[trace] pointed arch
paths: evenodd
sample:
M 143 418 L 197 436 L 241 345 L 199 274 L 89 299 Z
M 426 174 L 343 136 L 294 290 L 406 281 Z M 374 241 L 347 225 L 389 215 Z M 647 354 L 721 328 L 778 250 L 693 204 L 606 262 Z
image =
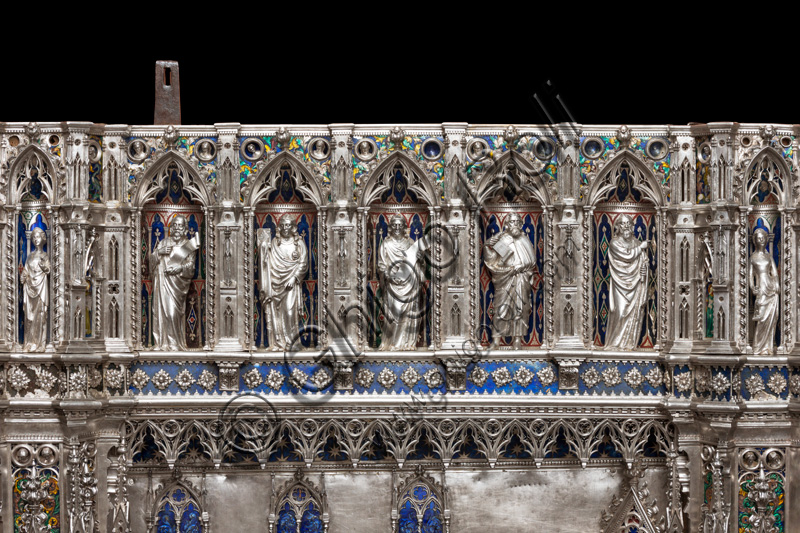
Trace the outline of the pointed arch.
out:
M 169 181 L 171 177 L 171 168 L 177 167 L 184 190 L 189 191 L 196 201 L 207 207 L 213 202 L 213 195 L 206 181 L 192 165 L 176 152 L 170 151 L 163 155 L 149 167 L 138 181 L 131 196 L 132 206 L 141 207 L 153 200 L 159 192 L 169 187 Z
M 303 193 L 306 200 L 319 207 L 327 203 L 327 199 L 316 179 L 306 167 L 304 162 L 290 151 L 283 151 L 274 156 L 270 162 L 261 169 L 247 186 L 244 195 L 244 201 L 247 206 L 254 206 L 266 198 L 280 186 L 283 175 L 282 170 L 287 166 L 291 171 L 289 175 L 294 182 L 297 190 Z
M 556 182 L 546 182 L 544 174 L 537 170 L 520 152 L 508 151 L 489 164 L 476 179 L 473 199 L 480 208 L 479 214 L 478 275 L 475 280 L 478 298 L 477 307 L 481 324 L 475 331 L 481 345 L 488 346 L 498 343 L 511 346 L 521 343 L 526 349 L 541 347 L 555 337 L 550 323 L 552 315 L 547 312 L 553 302 L 547 298 L 545 286 L 552 290 L 552 277 L 548 266 L 554 252 L 552 237 L 552 218 L 549 212 L 552 200 L 550 187 L 556 187 Z M 529 253 L 517 260 L 515 266 L 523 266 L 531 272 L 522 295 L 510 289 L 507 282 L 498 283 L 487 261 L 486 243 L 495 236 L 508 230 L 506 223 L 513 215 L 519 218 L 522 233 L 530 242 Z M 515 316 L 513 321 L 506 319 L 494 322 L 499 310 L 507 317 Z
M 624 151 L 607 162 L 600 172 L 600 175 L 591 182 L 587 196 L 587 204 L 594 205 L 603 201 L 609 192 L 617 186 L 617 180 L 620 168 L 626 163 L 630 170 L 629 174 L 632 186 L 640 191 L 656 206 L 666 206 L 666 200 L 661 187 L 654 173 L 643 162 L 628 151 Z
M 638 310 L 632 325 L 633 331 L 621 348 L 628 349 L 653 349 L 666 334 L 668 307 L 664 305 L 667 292 L 665 267 L 668 255 L 665 246 L 667 232 L 663 210 L 667 201 L 666 193 L 653 172 L 637 155 L 626 151 L 607 162 L 590 183 L 585 198 L 585 214 L 588 224 L 584 224 L 584 240 L 592 254 L 592 260 L 586 264 L 583 271 L 584 283 L 591 284 L 591 292 L 587 291 L 583 298 L 584 314 L 593 317 L 589 328 L 584 327 L 585 340 L 596 346 L 606 347 L 608 328 L 621 323 L 611 308 L 612 282 L 609 258 L 610 244 L 617 234 L 616 224 L 624 215 L 630 219 L 634 237 L 640 241 L 648 241 L 647 258 L 646 296 L 644 307 Z M 675 243 L 677 269 L 681 268 L 679 244 Z M 630 337 L 634 338 L 630 347 Z
M 108 257 L 109 261 L 108 275 L 111 280 L 120 280 L 120 267 L 119 244 L 115 235 L 113 233 L 109 242 L 109 253 Z
M 446 488 L 419 470 L 417 473 L 413 474 L 397 488 L 397 497 L 393 511 L 393 530 L 398 532 L 413 531 L 421 531 L 433 533 L 442 533 L 448 530 L 450 517 L 446 499 Z
M 650 493 L 647 489 L 647 483 L 644 479 L 644 469 L 641 457 L 637 457 L 629 470 L 625 475 L 620 496 L 614 495 L 608 508 L 602 512 L 602 518 L 601 529 L 602 533 L 615 533 L 633 530 L 642 533 L 657 533 L 663 530 L 658 525 L 657 519 L 659 515 L 656 499 L 650 499 Z
M 547 184 L 543 178 L 542 172 L 536 170 L 529 160 L 516 151 L 507 151 L 488 166 L 481 174 L 476 181 L 476 197 L 478 205 L 483 205 L 500 191 L 509 172 L 516 169 L 516 185 L 527 192 L 543 206 L 550 206 L 552 201 Z
M 55 181 L 58 175 L 57 166 L 49 154 L 38 146 L 33 144 L 29 144 L 21 150 L 11 165 L 8 172 L 8 197 L 12 205 L 22 202 L 22 197 L 32 184 L 33 179 L 37 178 L 42 188 L 42 192 L 47 198 L 47 202 L 52 204 L 55 200 L 54 193 Z M 46 179 L 41 179 L 41 170 L 40 165 L 44 165 Z M 36 175 L 31 174 L 36 169 Z
M 744 197 L 745 205 L 753 205 L 751 201 L 753 195 L 757 193 L 756 189 L 758 185 L 759 181 L 768 181 L 773 187 L 782 206 L 787 206 L 792 205 L 791 199 L 792 191 L 792 174 L 791 170 L 780 153 L 770 146 L 767 146 L 760 150 L 752 159 L 746 168 L 742 181 L 745 185 Z M 765 180 L 751 178 L 755 171 L 767 171 L 769 170 L 778 170 L 778 176 L 776 177 L 774 172 L 770 172 Z M 771 163 L 777 168 L 769 169 L 767 163 Z
M 296 154 L 284 150 L 274 156 L 249 179 L 242 194 L 248 212 L 245 216 L 245 243 L 253 242 L 262 243 L 264 239 L 277 237 L 281 216 L 291 216 L 299 241 L 305 249 L 303 256 L 305 264 L 298 281 L 300 313 L 291 320 L 299 319 L 298 329 L 294 330 L 302 350 L 310 348 L 317 345 L 320 314 L 320 304 L 321 276 L 325 276 L 325 270 L 319 261 L 319 249 L 325 229 L 321 208 L 328 203 L 328 191 L 322 189 L 316 176 Z M 244 252 L 247 262 L 253 265 L 253 276 L 245 281 L 253 286 L 254 290 L 247 289 L 246 310 L 253 304 L 253 312 L 246 311 L 246 315 L 255 317 L 245 327 L 245 337 L 258 349 L 274 349 L 281 344 L 270 325 L 270 306 L 266 305 L 263 288 L 267 282 L 267 256 L 263 255 L 259 244 Z
M 324 486 L 321 490 L 316 487 L 297 470 L 293 479 L 289 481 L 276 497 L 273 491 L 273 501 L 274 507 L 269 516 L 270 530 L 279 533 L 296 533 L 301 531 L 305 532 L 322 533 L 327 532 L 329 521 L 327 502 Z M 273 529 L 277 522 L 277 530 Z
M 677 172 L 678 178 L 677 202 L 689 202 L 696 201 L 697 193 L 697 179 L 698 171 L 693 167 L 688 158 L 685 158 L 681 164 Z
M 430 206 L 439 206 L 441 191 L 437 190 L 428 178 L 426 172 L 420 167 L 418 163 L 402 151 L 395 151 L 377 166 L 371 173 L 360 195 L 359 202 L 360 206 L 368 206 L 374 202 L 379 201 L 381 195 L 389 190 L 392 177 L 397 167 L 401 168 L 408 183 L 408 189 L 418 195 Z
M 170 483 L 166 484 L 155 499 L 155 504 L 152 515 L 155 521 L 155 532 L 167 531 L 176 533 L 186 531 L 195 531 L 202 533 L 208 529 L 208 515 L 202 508 L 200 495 L 189 483 L 185 483 L 177 479 L 173 479 Z

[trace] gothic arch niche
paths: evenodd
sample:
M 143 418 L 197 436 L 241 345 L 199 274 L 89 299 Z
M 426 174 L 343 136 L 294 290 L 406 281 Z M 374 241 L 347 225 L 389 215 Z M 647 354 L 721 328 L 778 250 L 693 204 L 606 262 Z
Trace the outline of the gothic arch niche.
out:
M 35 145 L 30 145 L 21 151 L 9 170 L 10 204 L 18 206 L 15 228 L 8 226 L 8 240 L 17 244 L 6 247 L 5 267 L 7 279 L 13 279 L 14 275 L 8 271 L 16 270 L 17 288 L 14 295 L 9 295 L 9 299 L 16 299 L 16 305 L 10 311 L 8 328 L 12 327 L 14 315 L 16 318 L 16 331 L 11 335 L 25 350 L 42 351 L 54 341 L 60 330 L 58 320 L 53 324 L 53 317 L 59 318 L 58 314 L 54 315 L 54 304 L 57 300 L 55 290 L 63 290 L 62 284 L 58 283 L 59 270 L 57 260 L 59 255 L 57 238 L 51 231 L 56 171 L 52 161 L 48 155 Z M 39 299 L 39 305 L 31 303 L 30 308 L 45 312 L 40 320 L 30 320 L 28 324 L 38 329 L 38 335 L 31 331 L 26 332 L 25 294 L 26 288 L 23 277 L 29 281 L 28 293 L 31 300 Z M 43 231 L 45 236 L 42 251 L 47 261 L 37 260 L 37 265 L 27 263 L 36 251 L 32 240 L 33 232 Z M 43 273 L 42 268 L 50 270 L 44 279 L 40 279 Z M 34 340 L 44 335 L 41 343 Z M 11 256 L 15 249 L 16 257 Z
M 656 349 L 663 331 L 658 331 L 658 326 L 665 318 L 659 316 L 661 274 L 658 260 L 663 231 L 663 216 L 660 211 L 666 202 L 652 174 L 644 165 L 624 152 L 608 163 L 600 176 L 591 184 L 586 208 L 588 219 L 584 223 L 584 233 L 591 223 L 591 234 L 584 237 L 586 244 L 592 242 L 592 259 L 585 267 L 584 276 L 590 279 L 591 287 L 590 294 L 584 294 L 585 304 L 591 299 L 589 316 L 593 317 L 590 344 L 597 347 L 606 347 L 611 305 L 612 282 L 609 250 L 615 235 L 615 226 L 619 229 L 627 216 L 631 221 L 633 238 L 640 242 L 647 241 L 651 244 L 641 252 L 642 261 L 646 266 L 647 280 L 643 296 L 643 307 L 622 320 L 638 320 L 637 324 L 626 324 L 633 332 L 633 347 L 622 349 L 647 350 Z M 687 314 L 687 330 L 692 324 Z
M 273 476 L 273 512 L 269 514 L 270 533 L 327 533 L 329 520 L 323 473 L 322 490 L 318 489 L 298 471 L 293 478 L 277 496 L 274 491 L 275 481 Z
M 252 187 L 245 192 L 245 202 L 250 209 L 246 223 L 246 232 L 252 230 L 254 238 L 249 239 L 253 251 L 247 258 L 253 265 L 251 296 L 254 302 L 253 317 L 253 343 L 258 348 L 268 348 L 272 346 L 269 336 L 265 304 L 261 298 L 261 266 L 259 254 L 259 239 L 278 236 L 278 226 L 281 218 L 288 215 L 296 226 L 298 234 L 307 251 L 304 278 L 300 280 L 301 300 L 298 329 L 301 350 L 316 348 L 319 343 L 319 281 L 323 268 L 319 265 L 318 246 L 321 222 L 320 208 L 323 202 L 323 193 L 314 178 L 308 174 L 303 165 L 291 152 L 282 152 L 254 178 Z
M 450 518 L 446 500 L 445 501 L 447 489 L 422 472 L 417 472 L 396 489 L 392 521 L 392 530 L 398 533 L 446 533 L 449 529 L 449 522 Z
M 747 253 L 747 264 L 746 279 L 742 282 L 747 284 L 747 302 L 739 302 L 747 317 L 747 330 L 742 333 L 747 335 L 747 346 L 757 354 L 771 354 L 778 350 L 791 349 L 791 327 L 782 327 L 782 322 L 790 316 L 789 294 L 781 294 L 781 287 L 785 287 L 785 256 L 791 252 L 791 225 L 785 225 L 784 211 L 787 205 L 792 205 L 789 198 L 791 186 L 787 181 L 791 175 L 781 157 L 770 148 L 766 148 L 753 158 L 745 174 L 745 203 L 752 208 L 741 223 L 747 228 L 747 243 L 741 249 Z M 756 257 L 758 234 L 766 236 L 764 247 L 766 257 L 760 254 Z M 771 336 L 765 330 L 773 330 Z
M 412 287 L 408 295 L 403 298 L 398 315 L 401 320 L 417 321 L 417 341 L 413 343 L 415 348 L 430 347 L 435 344 L 438 334 L 432 321 L 432 311 L 434 304 L 431 262 L 432 252 L 431 229 L 436 223 L 434 206 L 438 205 L 439 197 L 425 174 L 412 159 L 400 152 L 394 152 L 373 171 L 360 197 L 360 205 L 368 208 L 363 223 L 366 252 L 361 260 L 366 264 L 367 281 L 366 292 L 366 343 L 370 349 L 388 349 L 385 336 L 390 318 L 389 311 L 393 306 L 389 301 L 381 280 L 381 249 L 389 236 L 392 219 L 400 216 L 405 226 L 404 235 L 414 241 L 405 253 L 405 260 L 384 266 L 387 270 L 394 267 L 407 269 L 410 274 L 407 278 Z M 359 209 L 359 217 L 364 218 L 363 211 Z M 395 305 L 401 300 L 395 299 Z M 360 247 L 358 253 L 363 253 Z
M 547 208 L 550 204 L 550 197 L 544 182 L 541 177 L 525 159 L 515 152 L 507 152 L 483 172 L 477 183 L 477 200 L 480 207 L 480 237 L 479 244 L 480 270 L 478 291 L 480 306 L 480 323 L 475 334 L 480 345 L 487 346 L 494 342 L 494 319 L 499 298 L 491 270 L 487 265 L 485 244 L 499 232 L 507 231 L 506 224 L 512 215 L 518 215 L 522 224 L 522 231 L 530 241 L 535 259 L 529 267 L 530 282 L 523 285 L 531 287 L 530 294 L 522 297 L 522 347 L 531 348 L 541 347 L 545 343 L 552 324 L 547 317 L 546 287 L 547 239 L 550 229 Z M 499 340 L 501 346 L 509 346 L 512 342 L 512 336 L 506 336 Z M 503 302 L 515 300 L 504 297 Z M 552 292 L 552 279 L 549 286 Z
M 160 242 L 168 236 L 170 224 L 179 216 L 185 217 L 187 228 L 187 238 L 192 239 L 199 234 L 199 247 L 194 253 L 194 268 L 186 296 L 183 323 L 186 347 L 190 349 L 203 349 L 211 340 L 207 330 L 207 316 L 213 304 L 213 298 L 208 298 L 206 249 L 213 237 L 209 231 L 207 214 L 210 198 L 204 182 L 178 155 L 171 152 L 162 157 L 142 179 L 133 196 L 133 204 L 137 211 L 132 225 L 139 228 L 139 269 L 135 274 L 138 278 L 139 295 L 141 347 L 146 348 L 153 347 L 155 343 L 153 327 L 154 275 L 149 266 L 150 260 Z
M 161 490 L 157 498 L 153 515 L 155 522 L 153 530 L 156 533 L 202 533 L 208 530 L 208 514 L 202 510 L 198 496 L 189 485 L 178 481 L 173 481 Z

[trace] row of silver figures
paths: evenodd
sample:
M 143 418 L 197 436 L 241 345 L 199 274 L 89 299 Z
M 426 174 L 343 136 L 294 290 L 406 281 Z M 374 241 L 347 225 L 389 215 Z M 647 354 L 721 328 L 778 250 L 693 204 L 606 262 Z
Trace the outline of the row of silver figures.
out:
M 308 268 L 308 251 L 291 214 L 279 219 L 277 236 L 268 229 L 258 230 L 260 295 L 272 350 L 290 350 L 299 339 L 302 298 L 301 282 Z M 413 350 L 417 348 L 423 313 L 421 294 L 424 277 L 423 260 L 426 252 L 425 239 L 412 240 L 407 234 L 407 225 L 401 214 L 390 218 L 389 233 L 378 250 L 378 271 L 383 292 L 384 331 L 380 350 Z M 526 333 L 531 306 L 530 294 L 536 261 L 533 246 L 523 230 L 521 216 L 511 213 L 502 231 L 489 239 L 484 248 L 485 261 L 495 288 L 492 349 L 498 347 L 503 338 L 511 337 L 514 349 L 519 348 Z M 187 296 L 195 268 L 196 252 L 200 246 L 199 235 L 188 238 L 186 217 L 178 215 L 170 223 L 168 236 L 159 242 L 149 259 L 153 280 L 152 330 L 155 350 L 187 350 L 184 317 Z M 610 278 L 609 289 L 609 310 L 605 349 L 630 351 L 636 348 L 648 299 L 649 241 L 641 241 L 633 235 L 633 219 L 623 214 L 616 222 L 608 253 Z M 754 354 L 771 354 L 774 350 L 774 339 L 779 313 L 779 279 L 775 261 L 766 248 L 769 235 L 765 229 L 757 228 L 753 234 L 754 249 L 750 257 L 749 282 L 754 299 L 753 314 L 754 330 L 752 346 Z M 23 287 L 24 351 L 44 352 L 47 342 L 50 261 L 44 249 L 46 234 L 41 228 L 34 228 L 30 234 L 33 247 L 19 276 Z

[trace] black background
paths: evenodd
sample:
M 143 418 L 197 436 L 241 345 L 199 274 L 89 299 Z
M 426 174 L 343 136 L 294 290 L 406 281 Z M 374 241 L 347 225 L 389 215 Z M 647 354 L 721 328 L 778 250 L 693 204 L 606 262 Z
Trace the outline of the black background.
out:
M 471 43 L 465 34 L 457 45 L 445 38 L 420 45 L 388 40 L 371 44 L 334 43 L 335 39 L 312 44 L 285 39 L 276 33 L 254 34 L 253 26 L 228 28 L 232 39 L 171 37 L 169 28 L 147 34 L 148 47 L 110 26 L 107 34 L 50 50 L 38 43 L 32 52 L 19 47 L 1 59 L 0 76 L 3 97 L 0 101 L 0 122 L 87 121 L 110 124 L 153 124 L 155 60 L 179 60 L 183 124 L 238 122 L 244 124 L 415 123 L 467 122 L 472 124 L 547 123 L 572 120 L 585 124 L 678 124 L 723 121 L 793 124 L 800 121 L 789 83 L 786 57 L 755 48 L 748 53 L 725 54 L 714 64 L 701 50 L 682 50 L 645 44 L 632 48 L 611 42 L 570 47 Z M 737 50 L 726 44 L 721 50 Z

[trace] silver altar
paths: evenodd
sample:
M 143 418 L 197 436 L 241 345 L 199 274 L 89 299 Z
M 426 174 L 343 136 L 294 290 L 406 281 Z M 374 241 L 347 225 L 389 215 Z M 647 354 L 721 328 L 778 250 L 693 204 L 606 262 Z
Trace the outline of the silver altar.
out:
M 397 124 L 142 126 L 55 122 L 0 124 L 0 531 L 108 532 L 227 531 L 231 523 L 246 531 L 574 531 L 721 532 L 800 529 L 797 409 L 800 393 L 797 232 L 800 185 L 797 125 L 720 123 L 673 126 Z M 181 276 L 181 294 L 171 299 L 170 342 L 157 306 L 167 276 Z M 164 244 L 174 223 L 182 227 L 173 247 Z M 171 254 L 189 241 L 196 243 L 173 264 Z M 606 339 L 624 327 L 624 342 Z

